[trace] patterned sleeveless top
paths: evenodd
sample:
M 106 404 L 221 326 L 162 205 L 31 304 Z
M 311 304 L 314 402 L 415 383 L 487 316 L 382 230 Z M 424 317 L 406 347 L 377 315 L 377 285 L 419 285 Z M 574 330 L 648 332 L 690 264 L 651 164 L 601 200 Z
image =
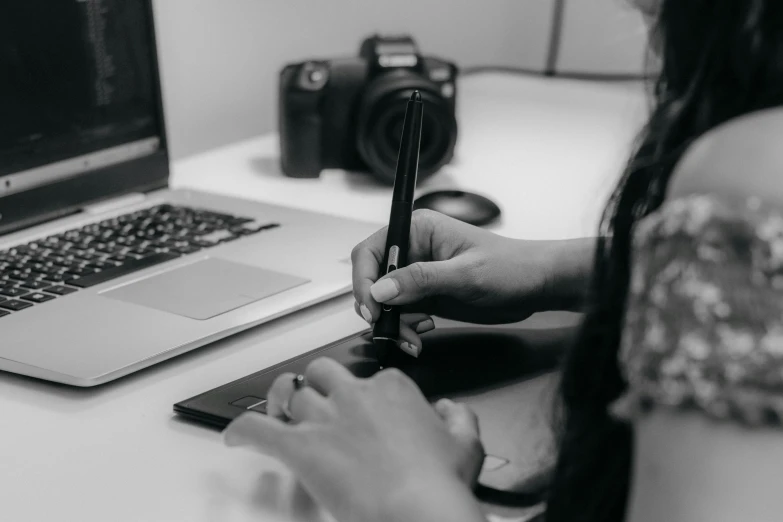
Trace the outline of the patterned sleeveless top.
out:
M 694 195 L 668 202 L 638 223 L 634 233 L 632 273 L 620 354 L 620 368 L 629 385 L 627 393 L 612 407 L 614 414 L 626 419 L 654 407 L 667 407 L 699 411 L 713 418 L 737 421 L 747 425 L 783 425 L 783 214 L 774 207 L 766 206 L 756 199 L 736 201 L 709 195 Z

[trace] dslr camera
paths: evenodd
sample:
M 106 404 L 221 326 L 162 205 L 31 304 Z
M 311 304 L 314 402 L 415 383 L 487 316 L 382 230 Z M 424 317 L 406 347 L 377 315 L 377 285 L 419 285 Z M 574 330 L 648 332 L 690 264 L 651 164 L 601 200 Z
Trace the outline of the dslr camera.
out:
M 407 36 L 383 37 L 377 35 L 363 40 L 358 57 L 296 63 L 285 66 L 280 74 L 279 123 L 282 170 L 286 176 L 302 178 L 318 178 L 322 169 L 334 168 L 368 172 L 387 184 L 393 184 L 407 101 L 415 89 L 420 92 L 424 105 L 419 174 L 421 180 L 436 172 L 452 159 L 457 137 L 455 107 L 457 66 L 453 63 L 420 54 L 413 39 Z

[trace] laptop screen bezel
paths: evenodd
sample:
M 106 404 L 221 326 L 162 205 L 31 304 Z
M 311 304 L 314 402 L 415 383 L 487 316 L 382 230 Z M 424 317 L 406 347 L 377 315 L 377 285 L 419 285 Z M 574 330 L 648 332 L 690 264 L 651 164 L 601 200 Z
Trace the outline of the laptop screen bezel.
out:
M 157 150 L 152 154 L 88 172 L 48 184 L 0 197 L 0 236 L 38 224 L 79 212 L 85 205 L 135 192 L 147 192 L 167 187 L 169 178 L 169 162 L 156 36 L 152 0 L 143 0 L 146 22 L 149 28 L 155 100 L 160 144 Z

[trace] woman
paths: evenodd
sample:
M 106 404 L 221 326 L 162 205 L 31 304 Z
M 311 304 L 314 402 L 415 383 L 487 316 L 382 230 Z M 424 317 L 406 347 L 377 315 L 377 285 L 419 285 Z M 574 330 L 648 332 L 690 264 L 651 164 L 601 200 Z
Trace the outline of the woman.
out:
M 778 490 L 783 480 L 783 375 L 783 185 L 777 182 L 783 159 L 778 137 L 783 135 L 783 111 L 757 111 L 783 105 L 783 3 L 777 0 L 638 0 L 639 7 L 655 25 L 654 48 L 662 59 L 654 110 L 639 145 L 607 209 L 598 241 L 532 242 L 507 240 L 427 212 L 416 215 L 412 232 L 412 255 L 418 263 L 377 280 L 384 230 L 354 250 L 354 289 L 358 312 L 370 322 L 378 317 L 380 303 L 412 305 L 417 313 L 405 316 L 402 349 L 415 356 L 421 351 L 418 334 L 431 328 L 430 314 L 478 322 L 513 322 L 545 309 L 587 309 L 580 337 L 569 354 L 562 380 L 563 427 L 558 463 L 546 512 L 548 522 L 769 521 L 782 519 L 783 497 Z M 342 521 L 478 521 L 484 519 L 470 491 L 483 458 L 475 418 L 463 407 L 444 400 L 433 410 L 409 380 L 393 370 L 359 381 L 338 365 L 322 359 L 307 368 L 307 387 L 295 391 L 291 375 L 280 377 L 269 394 L 269 416 L 243 416 L 227 429 L 227 443 L 254 445 L 289 464 L 315 499 Z

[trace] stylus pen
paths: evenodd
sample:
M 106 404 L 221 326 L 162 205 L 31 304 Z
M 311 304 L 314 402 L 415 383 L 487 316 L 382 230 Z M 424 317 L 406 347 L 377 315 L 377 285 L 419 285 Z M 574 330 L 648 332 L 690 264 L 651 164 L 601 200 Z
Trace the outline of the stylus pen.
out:
M 423 119 L 423 106 L 419 91 L 414 91 L 407 104 L 397 165 L 384 258 L 380 268 L 384 275 L 407 265 L 410 232 L 413 203 L 418 171 Z M 397 344 L 399 340 L 400 314 L 399 307 L 383 304 L 380 316 L 373 329 L 373 340 L 381 368 L 387 366 L 388 357 L 391 352 L 398 349 Z

